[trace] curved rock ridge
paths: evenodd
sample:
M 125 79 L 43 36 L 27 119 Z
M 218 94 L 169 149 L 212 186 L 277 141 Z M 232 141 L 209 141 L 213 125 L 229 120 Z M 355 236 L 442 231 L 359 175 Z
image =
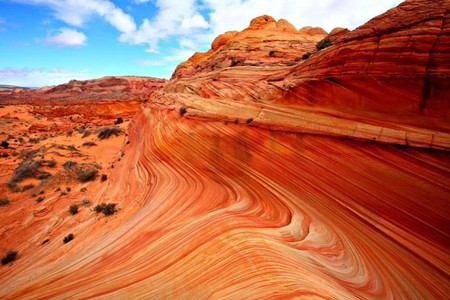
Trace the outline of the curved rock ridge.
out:
M 268 66 L 293 65 L 300 61 L 303 54 L 313 51 L 317 42 L 324 38 L 327 34 L 322 28 L 309 28 L 297 30 L 294 26 L 284 19 L 276 21 L 273 17 L 266 15 L 255 18 L 251 21 L 249 27 L 240 32 L 234 31 L 227 32 L 219 36 L 212 42 L 211 49 L 204 53 L 197 52 L 185 62 L 180 64 L 172 75 L 172 79 L 178 79 L 192 76 L 201 73 L 208 73 L 225 68 L 237 66 Z
M 338 28 L 330 32 L 331 46 L 317 51 L 311 39 L 306 38 L 311 31 L 316 33 L 315 41 L 326 36 L 318 30 L 302 29 L 293 35 L 292 30 L 280 30 L 272 17 L 262 16 L 253 20 L 250 27 L 241 32 L 231 32 L 217 38 L 211 50 L 204 54 L 198 53 L 177 68 L 171 80 L 151 98 L 159 103 L 189 105 L 192 113 L 188 115 L 232 120 L 236 117 L 252 118 L 255 126 L 260 125 L 274 129 L 278 128 L 296 132 L 308 132 L 429 148 L 449 149 L 450 105 L 447 95 L 450 91 L 450 34 L 449 1 L 414 0 L 405 2 L 353 31 Z M 301 53 L 294 45 L 301 47 L 308 45 L 312 55 L 286 62 L 285 58 L 293 56 L 278 55 L 278 50 L 272 50 L 261 57 L 261 45 L 268 46 L 275 33 L 278 47 Z M 267 118 L 266 112 L 283 111 L 275 118 Z M 246 57 L 232 61 L 226 58 Z M 256 40 L 267 41 L 259 45 Z
M 362 110 L 370 110 L 393 114 L 411 113 L 446 118 L 450 117 L 449 103 L 447 95 L 449 91 L 450 69 L 449 55 L 450 51 L 450 1 L 411 0 L 405 2 L 352 31 L 342 35 L 333 41 L 334 45 L 315 54 L 309 59 L 295 67 L 285 79 L 292 87 L 280 97 L 280 101 Z
M 26 239 L 12 239 L 9 246 L 19 249 L 20 257 L 13 266 L 0 268 L 0 293 L 3 299 L 32 298 L 126 298 L 167 299 L 186 298 L 205 299 L 318 298 L 341 299 L 409 298 L 442 299 L 449 293 L 448 274 L 448 181 L 450 158 L 448 152 L 436 153 L 308 135 L 263 130 L 256 127 L 188 119 L 165 107 L 142 106 L 128 131 L 131 143 L 124 147 L 125 155 L 111 172 L 110 180 L 98 189 L 98 195 L 92 198 L 93 204 L 114 199 L 119 202 L 120 212 L 111 217 L 97 217 L 86 208 L 74 216 L 58 212 L 59 203 L 43 207 L 32 218 L 28 207 L 21 212 L 26 223 L 12 222 L 4 234 L 10 237 L 20 228 L 27 231 Z M 69 230 L 76 236 L 69 244 L 63 244 L 62 239 Z M 50 238 L 50 242 L 41 246 L 43 238 Z
M 125 133 L 101 143 L 97 135 L 89 136 L 98 146 L 81 151 L 74 145 L 65 145 L 75 138 L 84 145 L 83 131 L 53 138 L 67 143 L 40 150 L 61 159 L 59 155 L 82 162 L 91 157 L 99 159 L 107 181 L 96 180 L 87 184 L 76 181 L 58 182 L 46 191 L 42 202 L 33 201 L 27 193 L 6 192 L 15 158 L 12 149 L 0 149 L 12 154 L 0 166 L 0 193 L 8 193 L 11 203 L 0 206 L 0 253 L 18 250 L 16 261 L 0 267 L 0 299 L 396 299 L 447 299 L 450 292 L 450 185 L 450 133 L 448 97 L 442 97 L 448 92 L 447 11 L 436 15 L 449 1 L 405 1 L 385 16 L 417 18 L 404 28 L 392 19 L 388 25 L 372 23 L 373 28 L 384 28 L 372 38 L 338 29 L 329 34 L 334 44 L 317 52 L 307 32 L 293 33 L 288 23 L 261 16 L 244 32 L 228 32 L 216 39 L 206 54 L 198 53 L 177 69 L 172 79 L 141 102 Z M 273 44 L 290 54 L 280 57 L 263 55 L 268 49 L 261 46 L 256 62 L 211 68 L 211 62 L 224 62 L 231 51 L 234 57 L 250 44 L 251 37 L 258 41 L 279 39 Z M 49 107 L 39 108 L 25 119 L 15 120 L 22 112 L 3 106 L 0 123 L 13 129 L 44 115 L 48 126 L 51 116 L 64 118 L 62 109 Z M 292 65 L 284 59 L 293 53 L 286 45 L 300 37 L 308 41 L 313 55 Z M 110 216 L 94 213 L 94 206 L 101 203 L 117 203 L 118 212 Z M 106 104 L 97 108 L 106 114 L 127 109 Z M 73 216 L 67 209 L 73 203 L 80 203 L 80 211 Z M 367 61 L 368 52 L 377 60 L 371 66 Z M 420 6 L 417 16 L 409 12 L 415 5 Z M 67 244 L 62 240 L 71 233 L 74 239 Z M 428 100 L 417 106 L 414 101 L 422 97 Z M 431 58 L 431 63 L 423 70 L 423 61 Z M 395 102 L 401 96 L 409 105 Z M 341 63 L 336 52 L 348 59 Z M 39 151 L 35 158 L 46 160 Z

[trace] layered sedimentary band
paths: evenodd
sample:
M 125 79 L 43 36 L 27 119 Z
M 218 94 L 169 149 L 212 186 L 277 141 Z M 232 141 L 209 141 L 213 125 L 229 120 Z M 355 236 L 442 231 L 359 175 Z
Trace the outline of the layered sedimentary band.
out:
M 64 257 L 42 257 L 36 245 L 36 255 L 17 262 L 17 267 L 4 274 L 11 278 L 10 292 L 1 291 L 5 298 L 47 298 L 52 297 L 93 298 L 150 298 L 154 299 L 187 298 L 205 299 L 214 298 L 271 298 L 314 297 L 331 299 L 390 298 L 410 298 L 439 299 L 448 296 L 448 198 L 450 191 L 448 185 L 450 158 L 448 154 L 316 136 L 284 133 L 220 122 L 204 122 L 183 118 L 176 112 L 154 107 L 143 107 L 130 129 L 130 144 L 110 183 L 96 200 L 120 199 L 120 213 L 101 224 L 87 221 L 74 225 L 74 234 L 83 240 L 70 246 Z M 33 273 L 23 266 L 33 259 Z M 61 251 L 61 245 L 54 245 L 55 256 Z

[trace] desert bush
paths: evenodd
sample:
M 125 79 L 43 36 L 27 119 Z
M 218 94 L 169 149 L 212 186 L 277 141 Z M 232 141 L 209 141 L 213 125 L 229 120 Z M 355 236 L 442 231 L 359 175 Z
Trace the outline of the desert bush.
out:
M 67 149 L 71 151 L 79 152 L 79 149 L 78 151 L 74 145 L 69 145 L 68 144 Z
M 74 215 L 78 213 L 79 206 L 76 204 L 72 204 L 71 206 L 70 204 L 69 211 L 72 215 Z
M 88 142 L 84 142 L 82 145 L 82 146 L 89 147 L 93 146 L 97 146 L 97 144 L 95 142 L 89 141 Z
M 95 206 L 94 209 L 95 212 L 98 213 L 102 212 L 105 216 L 108 216 L 114 214 L 116 211 L 117 213 L 116 206 L 118 204 L 114 203 L 102 203 Z
M 47 162 L 47 166 L 50 168 L 54 168 L 57 164 L 56 160 L 52 159 L 48 161 Z
M 317 50 L 321 50 L 332 45 L 332 42 L 330 38 L 327 37 L 323 39 L 316 44 L 316 46 Z
M 118 125 L 116 124 L 120 124 L 123 123 L 123 119 L 120 117 L 118 117 L 114 123 L 114 124 Z
M 81 204 L 84 206 L 89 206 L 91 205 L 91 201 L 89 199 L 85 198 L 81 200 Z
M 269 52 L 269 56 L 272 57 L 275 55 L 275 50 L 272 50 Z
M 302 55 L 302 59 L 304 60 L 308 59 L 311 55 L 311 53 L 309 52 L 307 52 Z
M 98 170 L 96 169 L 90 169 L 86 170 L 79 170 L 77 176 L 78 180 L 83 183 L 85 182 L 94 180 L 98 172 Z
M 184 107 L 180 107 L 179 112 L 179 114 L 183 116 L 185 113 L 186 115 L 187 110 L 186 107 L 182 106 Z
M 88 130 L 84 131 L 84 132 L 81 138 L 84 138 L 89 136 L 89 134 L 90 136 L 92 132 Z
M 35 201 L 37 202 L 35 203 L 38 203 L 42 202 L 45 198 L 44 196 L 43 196 L 38 197 Z
M 107 139 L 111 137 L 113 135 L 117 136 L 121 134 L 123 131 L 119 127 L 115 126 L 112 126 L 108 127 L 104 127 L 101 129 L 100 130 L 98 134 L 98 138 L 102 140 L 103 139 Z
M 80 190 L 80 192 L 86 192 L 87 191 L 86 187 L 82 187 Z
M 9 263 L 14 261 L 15 260 L 17 255 L 17 251 L 9 251 L 5 254 L 6 255 L 2 257 L 1 262 L 2 265 L 5 265 Z
M 32 143 L 39 143 L 40 139 L 39 141 L 39 138 L 29 138 L 29 142 Z
M 10 202 L 8 198 L 7 197 L 4 197 L 0 198 L 0 206 L 5 206 L 9 204 Z
M 9 147 L 9 143 L 6 141 L 2 141 L 1 144 L 1 148 L 2 146 L 5 150 L 6 149 Z
M 10 156 L 9 155 L 8 153 L 2 153 L 1 156 L 2 158 L 6 158 Z
M 16 182 L 11 182 L 11 181 L 7 183 L 7 186 L 11 191 L 16 192 L 23 192 L 27 190 L 33 189 L 35 187 L 34 184 L 29 184 L 22 186 L 18 186 Z
M 106 174 L 102 174 L 101 177 L 101 181 L 103 182 L 107 180 L 107 175 Z
M 76 162 L 72 161 L 68 160 L 70 161 L 67 161 L 63 163 L 63 167 L 67 170 L 68 170 L 76 166 L 77 164 Z
M 238 66 L 237 65 L 241 62 L 233 57 L 230 57 L 231 60 L 230 67 Z
M 36 179 L 40 180 L 44 180 L 49 178 L 52 177 L 52 174 L 48 172 L 44 171 L 38 171 L 35 177 Z
M 72 233 L 70 234 L 65 237 L 64 237 L 63 241 L 65 244 L 69 242 L 74 239 L 74 235 Z
M 24 160 L 19 165 L 14 171 L 13 175 L 8 184 L 9 185 L 14 185 L 22 180 L 26 178 L 32 178 L 36 176 L 38 171 L 38 168 L 42 165 L 42 161 L 40 160 L 33 162 L 29 160 Z
M 246 124 L 251 124 L 249 123 L 253 122 L 253 118 L 249 118 L 246 120 Z

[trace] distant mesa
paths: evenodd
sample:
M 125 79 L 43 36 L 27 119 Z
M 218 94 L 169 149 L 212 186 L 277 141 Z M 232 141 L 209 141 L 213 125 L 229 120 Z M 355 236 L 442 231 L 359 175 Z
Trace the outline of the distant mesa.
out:
M 151 77 L 129 76 L 108 76 L 103 78 L 88 80 L 72 80 L 67 83 L 55 86 L 45 87 L 37 89 L 20 89 L 20 94 L 15 90 L 9 89 L 0 94 L 0 100 L 8 102 L 15 101 L 63 101 L 80 102 L 97 99 L 99 101 L 119 101 L 134 98 L 145 98 L 163 85 L 167 80 Z

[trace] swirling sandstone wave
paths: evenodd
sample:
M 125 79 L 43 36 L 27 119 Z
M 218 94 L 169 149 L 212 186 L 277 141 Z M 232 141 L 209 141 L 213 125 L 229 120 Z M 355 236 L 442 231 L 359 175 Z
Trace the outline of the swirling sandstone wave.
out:
M 175 112 L 153 107 L 142 109 L 130 130 L 131 141 L 121 166 L 96 201 L 113 198 L 120 201 L 120 213 L 107 220 L 84 216 L 70 226 L 80 241 L 69 244 L 30 245 L 34 254 L 25 255 L 10 269 L 2 271 L 2 295 L 6 298 L 92 297 L 113 298 L 278 298 L 312 296 L 328 298 L 444 298 L 448 293 L 448 194 L 449 155 L 354 142 L 323 137 L 275 132 L 220 122 L 203 122 L 182 118 Z M 125 169 L 128 175 L 120 176 Z
M 173 79 L 141 105 L 128 130 L 129 142 L 123 145 L 124 154 L 107 170 L 109 180 L 103 184 L 94 183 L 92 203 L 113 202 L 119 203 L 119 212 L 112 217 L 99 217 L 87 209 L 74 216 L 69 216 L 66 203 L 53 202 L 34 210 L 26 206 L 5 212 L 4 220 L 12 221 L 2 232 L 12 247 L 19 250 L 19 258 L 12 265 L 0 268 L 0 295 L 6 299 L 90 298 L 113 299 L 389 299 L 446 299 L 450 293 L 449 221 L 450 177 L 450 152 L 422 148 L 449 149 L 448 104 L 444 98 L 440 114 L 426 108 L 399 106 L 398 110 L 413 118 L 405 120 L 396 115 L 386 114 L 380 106 L 362 100 L 360 106 L 350 103 L 348 109 L 344 107 L 345 96 L 337 91 L 335 100 L 323 93 L 311 106 L 288 97 L 295 92 L 301 98 L 302 74 L 314 57 L 323 57 L 345 46 L 344 38 L 349 32 L 337 35 L 342 41 L 295 66 L 286 65 L 265 67 L 246 65 L 208 71 L 206 61 L 199 63 L 201 72 L 193 74 L 190 62 L 177 70 Z M 414 2 L 439 9 L 449 1 L 405 1 L 403 8 Z M 276 27 L 265 16 L 251 23 L 255 27 Z M 400 95 L 409 79 L 389 80 L 390 92 L 398 83 Z M 444 61 L 439 61 L 440 78 L 448 79 Z M 72 242 L 63 245 L 62 238 L 70 231 L 76 236 Z M 385 101 L 377 87 L 369 89 L 381 102 Z M 43 236 L 52 236 L 49 243 L 41 244 Z M 188 111 L 182 116 L 178 111 L 182 105 Z M 317 79 L 318 87 L 330 79 Z M 346 81 L 346 88 L 359 81 Z M 224 38 L 218 47 L 224 46 L 229 38 Z M 19 219 L 11 220 L 13 214 L 23 216 Z M 366 84 L 376 79 L 371 75 Z M 414 89 L 410 99 L 417 96 Z

